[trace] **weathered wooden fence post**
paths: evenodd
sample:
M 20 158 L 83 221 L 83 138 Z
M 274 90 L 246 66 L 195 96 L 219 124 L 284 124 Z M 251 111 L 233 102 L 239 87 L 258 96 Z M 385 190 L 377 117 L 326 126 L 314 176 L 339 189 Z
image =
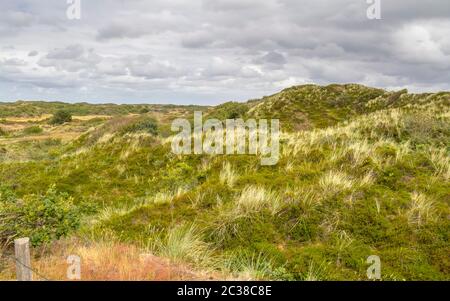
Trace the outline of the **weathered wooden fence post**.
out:
M 15 245 L 16 270 L 17 280 L 20 281 L 32 281 L 31 261 L 30 256 L 29 238 L 21 238 L 14 241 Z

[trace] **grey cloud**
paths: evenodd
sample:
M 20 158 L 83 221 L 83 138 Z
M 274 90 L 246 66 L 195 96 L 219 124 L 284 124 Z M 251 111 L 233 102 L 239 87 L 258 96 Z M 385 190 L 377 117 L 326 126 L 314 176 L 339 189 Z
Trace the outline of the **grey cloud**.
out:
M 383 2 L 383 13 L 386 17 L 383 19 L 394 20 L 399 19 L 403 20 L 426 19 L 447 19 L 450 15 L 450 3 L 447 1 L 425 0 L 410 0 L 408 1 L 387 1 Z
M 239 74 L 241 70 L 241 67 L 237 63 L 230 60 L 223 59 L 219 57 L 214 57 L 208 64 L 204 70 L 202 70 L 202 75 L 206 77 L 216 77 L 231 76 L 235 76 Z
M 1 63 L 2 65 L 7 66 L 25 66 L 27 63 L 23 60 L 15 58 L 8 58 L 1 61 Z
M 99 74 L 113 76 L 124 76 L 129 74 L 127 64 L 119 60 L 113 59 L 104 59 L 96 66 L 96 70 Z
M 83 46 L 79 45 L 71 45 L 64 48 L 55 49 L 51 51 L 43 58 L 38 61 L 38 65 L 42 67 L 53 67 L 59 70 L 64 70 L 70 72 L 75 72 L 89 70 L 93 69 L 97 64 L 101 62 L 102 58 L 92 49 L 86 50 Z
M 183 37 L 181 43 L 183 47 L 190 48 L 195 48 L 208 47 L 212 46 L 212 45 L 214 41 L 213 34 L 212 36 L 209 32 L 203 31 L 199 32 L 195 32 L 187 35 L 188 36 Z
M 264 5 L 261 1 L 257 0 L 221 0 L 213 1 L 203 0 L 202 3 L 205 8 L 210 10 L 219 11 L 235 11 L 252 9 L 256 6 L 261 4 Z
M 8 26 L 19 27 L 27 27 L 32 25 L 35 20 L 34 16 L 28 13 L 19 11 L 9 11 L 5 13 L 4 13 L 2 17 L 2 22 L 8 24 Z
M 271 51 L 254 60 L 255 64 L 261 64 L 270 66 L 272 68 L 280 68 L 287 63 L 286 57 L 281 53 L 276 51 Z
M 38 51 L 34 50 L 32 52 L 31 50 L 28 54 L 29 57 L 33 57 L 38 55 L 40 53 Z
M 159 13 L 153 13 L 137 12 L 125 14 L 127 22 L 122 21 L 115 21 L 105 26 L 99 28 L 96 38 L 100 41 L 118 39 L 130 38 L 134 39 L 146 36 L 152 34 L 160 34 L 166 32 L 189 32 L 189 27 L 192 23 L 186 16 L 181 13 L 175 13 L 164 10 Z
M 72 45 L 64 48 L 55 49 L 49 52 L 46 57 L 47 59 L 62 60 L 67 60 L 76 59 L 80 58 L 83 54 L 84 52 L 84 48 L 80 45 Z
M 146 55 L 142 55 L 133 58 L 127 63 L 129 68 L 131 76 L 142 77 L 148 79 L 156 79 L 167 78 L 176 76 L 180 74 L 176 67 L 170 64 L 169 62 L 159 61 L 155 59 L 151 56 Z
M 419 89 L 450 88 L 450 2 L 446 0 L 382 0 L 382 20 L 368 20 L 366 16 L 367 3 L 363 0 L 205 0 L 198 1 L 176 0 L 129 1 L 115 0 L 84 1 L 82 20 L 74 22 L 65 17 L 66 1 L 17 0 L 0 2 L 0 45 L 13 45 L 14 48 L 2 46 L 0 63 L 2 88 L 18 84 L 52 89 L 62 100 L 69 89 L 57 86 L 61 80 L 73 83 L 73 96 L 82 87 L 91 94 L 82 96 L 98 99 L 102 96 L 112 100 L 120 98 L 161 101 L 160 97 L 167 97 L 164 101 L 173 102 L 193 100 L 217 102 L 226 99 L 242 99 L 269 94 L 289 85 L 313 81 L 318 83 L 341 82 L 353 82 L 390 87 L 406 86 Z
M 136 38 L 145 35 L 146 31 L 142 28 L 137 28 L 132 25 L 124 24 L 112 24 L 99 30 L 97 37 L 97 39 L 102 40 L 116 39 L 125 38 Z

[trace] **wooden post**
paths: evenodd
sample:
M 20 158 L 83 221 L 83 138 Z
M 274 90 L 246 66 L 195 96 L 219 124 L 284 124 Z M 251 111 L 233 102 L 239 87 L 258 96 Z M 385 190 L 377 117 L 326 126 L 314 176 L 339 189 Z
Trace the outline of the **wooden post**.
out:
M 15 246 L 16 269 L 17 281 L 32 281 L 31 261 L 30 256 L 29 238 L 22 238 L 14 240 Z

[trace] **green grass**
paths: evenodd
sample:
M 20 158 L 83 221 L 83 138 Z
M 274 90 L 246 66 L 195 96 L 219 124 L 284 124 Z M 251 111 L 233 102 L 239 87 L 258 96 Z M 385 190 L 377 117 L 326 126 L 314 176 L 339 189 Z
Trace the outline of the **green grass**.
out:
M 44 130 L 41 127 L 37 126 L 32 126 L 25 128 L 23 131 L 23 135 L 37 135 L 43 133 Z
M 10 154 L 8 160 L 0 161 L 0 175 L 3 184 L 12 188 L 19 197 L 34 193 L 41 194 L 54 182 L 57 191 L 71 195 L 75 205 L 86 208 L 85 203 L 93 204 L 91 209 L 84 209 L 84 222 L 77 235 L 102 237 L 103 233 L 113 233 L 122 241 L 147 247 L 156 253 L 177 262 L 186 261 L 194 265 L 228 272 L 241 279 L 319 280 L 366 280 L 367 257 L 371 255 L 381 256 L 383 280 L 450 280 L 449 250 L 450 216 L 449 152 L 450 148 L 449 93 L 409 94 L 404 91 L 396 93 L 354 85 L 334 85 L 323 87 L 310 85 L 290 88 L 275 95 L 241 105 L 232 103 L 207 110 L 211 117 L 279 117 L 285 133 L 281 142 L 281 157 L 277 166 L 260 166 L 258 158 L 253 156 L 175 156 L 160 131 L 169 125 L 158 121 L 156 133 L 152 120 L 144 115 L 119 117 L 106 121 L 98 121 L 78 139 L 66 144 L 42 145 L 32 142 L 6 147 L 27 150 L 25 161 Z

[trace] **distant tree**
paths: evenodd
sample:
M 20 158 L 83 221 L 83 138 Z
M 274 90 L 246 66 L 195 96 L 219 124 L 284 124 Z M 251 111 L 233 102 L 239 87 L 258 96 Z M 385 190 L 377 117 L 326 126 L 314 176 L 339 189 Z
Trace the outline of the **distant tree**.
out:
M 140 119 L 133 123 L 127 126 L 122 129 L 122 133 L 123 133 L 146 132 L 155 135 L 159 134 L 158 133 L 158 127 L 156 121 L 150 118 L 142 118 L 144 119 Z
M 147 107 L 143 107 L 140 111 L 141 114 L 144 114 L 150 112 L 150 111 Z
M 55 113 L 51 119 L 50 122 L 50 124 L 56 125 L 61 124 L 63 124 L 67 122 L 71 122 L 72 120 L 72 116 L 70 112 L 64 110 L 60 110 L 56 112 Z

